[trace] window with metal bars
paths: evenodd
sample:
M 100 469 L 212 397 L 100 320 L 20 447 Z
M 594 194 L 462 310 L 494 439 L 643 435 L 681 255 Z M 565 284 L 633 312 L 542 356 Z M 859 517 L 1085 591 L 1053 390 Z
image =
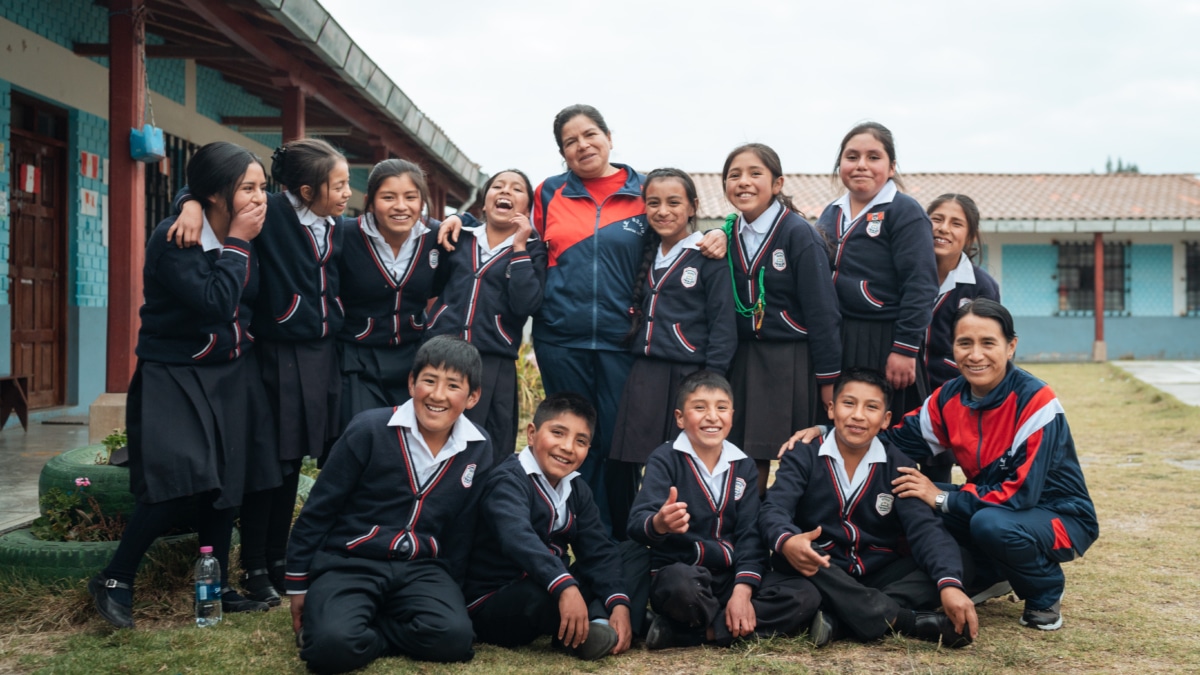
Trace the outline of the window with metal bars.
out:
M 1185 242 L 1186 260 L 1185 265 L 1186 273 L 1185 277 L 1186 291 L 1186 310 L 1188 316 L 1200 316 L 1200 242 Z
M 1057 316 L 1089 316 L 1094 314 L 1095 302 L 1095 252 L 1094 243 L 1056 242 L 1058 253 L 1057 275 L 1058 283 L 1058 306 Z M 1128 242 L 1105 242 L 1104 247 L 1104 310 L 1106 316 L 1123 316 L 1129 314 L 1126 310 L 1129 287 Z
M 174 196 L 187 184 L 186 171 L 187 163 L 201 146 L 164 132 L 166 158 L 159 162 L 146 165 L 145 177 L 146 195 L 146 237 L 147 241 L 158 224 L 174 213 L 173 204 Z M 280 189 L 275 181 L 268 176 L 267 184 L 268 192 L 274 192 Z

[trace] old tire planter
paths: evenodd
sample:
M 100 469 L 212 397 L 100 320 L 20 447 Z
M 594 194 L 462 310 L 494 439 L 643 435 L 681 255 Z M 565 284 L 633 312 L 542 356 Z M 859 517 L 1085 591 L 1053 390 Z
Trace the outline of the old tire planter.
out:
M 135 497 L 130 491 L 129 468 L 95 463 L 96 456 L 104 452 L 104 445 L 94 444 L 66 451 L 50 459 L 44 466 L 39 477 L 39 511 L 44 515 L 40 505 L 40 498 L 53 488 L 58 488 L 67 494 L 81 489 L 75 485 L 76 478 L 87 477 L 91 484 L 83 490 L 85 494 L 95 498 L 103 514 L 110 517 L 121 515 L 127 518 L 131 514 L 135 504 Z
M 22 528 L 0 536 L 0 571 L 48 583 L 86 579 L 104 569 L 120 542 L 63 542 L 43 541 L 34 537 L 29 528 Z M 74 461 L 59 462 L 51 474 L 52 479 L 70 474 L 70 488 L 75 489 L 74 479 L 86 474 L 92 482 L 89 493 L 97 486 L 97 480 L 93 474 L 72 473 L 80 458 L 88 453 L 81 453 L 69 459 Z M 190 541 L 193 547 L 198 546 L 195 532 L 160 538 L 154 546 Z M 306 500 L 314 482 L 312 478 L 302 475 L 299 481 L 297 503 L 301 504 Z M 94 459 L 94 449 L 103 446 L 89 446 L 69 452 L 89 451 Z M 232 542 L 235 546 L 240 543 L 240 532 L 234 529 Z M 123 489 L 128 495 L 128 473 L 125 469 Z M 104 465 L 92 465 L 102 468 L 123 469 Z M 43 479 L 38 482 L 41 487 L 47 474 L 43 470 Z M 131 497 L 129 509 L 133 509 Z
M 22 528 L 0 536 L 0 569 L 19 577 L 49 583 L 86 579 L 103 569 L 108 563 L 120 542 L 65 542 L 43 541 L 33 536 L 30 529 Z M 162 538 L 156 541 L 154 547 L 190 540 L 195 548 L 197 534 L 189 533 Z

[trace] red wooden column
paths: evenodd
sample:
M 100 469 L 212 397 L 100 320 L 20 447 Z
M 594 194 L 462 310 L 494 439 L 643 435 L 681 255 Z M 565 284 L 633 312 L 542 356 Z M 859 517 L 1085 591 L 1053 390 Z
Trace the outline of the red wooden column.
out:
M 142 127 L 146 92 L 143 53 L 145 41 L 145 0 L 111 0 L 109 4 L 109 133 L 110 175 L 108 201 L 110 223 L 107 326 L 106 391 L 110 393 L 126 393 L 136 364 L 135 350 L 139 321 L 138 312 L 142 299 L 142 271 L 144 260 L 145 204 L 144 165 L 131 159 L 129 139 L 131 129 Z
M 306 122 L 305 117 L 305 103 L 306 97 L 304 91 L 298 86 L 286 86 L 283 90 L 283 104 L 282 108 L 283 120 L 282 139 L 284 143 L 305 137 Z
M 1096 362 L 1102 362 L 1107 360 L 1105 337 L 1104 338 L 1105 282 L 1104 272 L 1105 268 L 1104 241 L 1102 232 L 1095 232 L 1094 237 L 1094 308 L 1095 334 L 1093 347 L 1092 360 Z

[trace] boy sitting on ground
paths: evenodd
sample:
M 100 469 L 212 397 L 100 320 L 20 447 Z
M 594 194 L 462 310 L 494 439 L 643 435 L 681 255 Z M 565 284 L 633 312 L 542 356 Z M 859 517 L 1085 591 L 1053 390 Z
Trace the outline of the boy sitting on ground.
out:
M 593 660 L 627 651 L 632 641 L 631 594 L 645 608 L 646 555 L 644 548 L 628 543 L 619 546 L 607 535 L 589 487 L 576 471 L 588 455 L 597 415 L 588 400 L 571 392 L 549 395 L 537 408 L 527 431 L 528 447 L 497 465 L 483 488 L 481 508 L 482 522 L 477 530 L 464 590 L 478 640 L 511 648 L 529 643 L 541 635 L 552 635 L 581 659 Z M 569 564 L 568 545 L 574 554 L 575 565 Z
M 314 672 L 342 672 L 361 668 L 382 655 L 399 654 L 430 661 L 466 661 L 472 658 L 472 628 L 460 587 L 472 534 L 479 488 L 493 455 L 489 439 L 462 414 L 480 398 L 481 360 L 476 348 L 458 337 L 438 336 L 418 349 L 409 378 L 410 401 L 398 407 L 369 410 L 355 417 L 334 447 L 292 531 L 287 554 L 286 580 L 301 657 Z
M 628 528 L 629 537 L 651 547 L 652 580 L 650 595 L 652 609 L 657 613 L 646 636 L 648 649 L 714 643 L 727 646 L 734 638 L 793 634 L 809 622 L 820 602 L 820 595 L 806 578 L 764 570 L 768 554 L 758 532 L 758 472 L 755 461 L 726 440 L 732 424 L 733 404 L 730 384 L 721 375 L 701 370 L 686 377 L 678 390 L 675 418 L 682 431 L 674 442 L 660 445 L 648 458 L 643 486 L 632 507 Z
M 902 475 L 898 468 L 916 466 L 905 454 L 884 446 L 875 436 L 890 423 L 891 386 L 876 370 L 852 368 L 842 372 L 828 410 L 835 427 L 823 440 L 799 445 L 784 455 L 759 517 L 763 536 L 773 547 L 775 568 L 807 577 L 821 593 L 823 603 L 809 631 L 818 647 L 837 637 L 842 626 L 862 641 L 873 640 L 891 631 L 957 648 L 967 645 L 977 636 L 978 624 L 973 604 L 963 590 L 964 575 L 961 552 L 935 512 L 917 500 L 895 499 L 891 482 Z M 940 605 L 947 614 L 925 611 Z

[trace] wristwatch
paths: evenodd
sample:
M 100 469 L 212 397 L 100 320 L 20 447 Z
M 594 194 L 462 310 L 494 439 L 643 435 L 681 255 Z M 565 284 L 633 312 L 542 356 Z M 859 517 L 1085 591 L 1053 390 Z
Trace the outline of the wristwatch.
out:
M 934 509 L 946 512 L 947 510 L 947 506 L 948 492 L 942 490 L 935 498 Z

